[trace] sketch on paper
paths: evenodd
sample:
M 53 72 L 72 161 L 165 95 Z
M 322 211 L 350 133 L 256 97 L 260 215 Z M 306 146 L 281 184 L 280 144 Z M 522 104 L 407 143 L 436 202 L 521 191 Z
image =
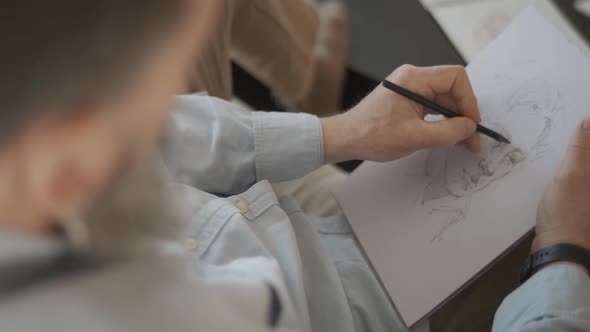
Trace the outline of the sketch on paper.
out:
M 479 44 L 479 48 L 482 49 L 487 46 L 491 42 L 496 39 L 499 34 L 509 25 L 513 18 L 512 13 L 498 10 L 489 12 L 481 21 L 480 25 L 476 27 L 473 31 L 473 40 Z
M 428 180 L 426 185 L 419 198 L 419 203 L 427 210 L 432 221 L 436 223 L 435 231 L 429 243 L 442 241 L 446 232 L 467 217 L 473 196 L 509 175 L 513 169 L 525 161 L 530 162 L 537 160 L 547 153 L 549 146 L 548 142 L 554 122 L 555 115 L 563 109 L 563 99 L 558 89 L 539 77 L 525 82 L 507 99 L 502 110 L 496 110 L 497 119 L 502 119 L 502 124 L 485 118 L 486 123 L 506 137 L 512 139 L 510 132 L 514 132 L 525 123 L 530 134 L 528 138 L 518 140 L 518 146 L 499 143 L 490 139 L 482 139 L 482 154 L 473 155 L 460 148 L 455 147 L 443 150 L 433 150 L 426 159 L 424 173 Z

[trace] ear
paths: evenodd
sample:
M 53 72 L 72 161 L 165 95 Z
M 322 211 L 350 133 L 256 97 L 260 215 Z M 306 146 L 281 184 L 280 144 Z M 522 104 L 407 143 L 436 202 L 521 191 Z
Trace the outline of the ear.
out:
M 18 146 L 20 184 L 29 203 L 39 213 L 48 218 L 60 218 L 76 212 L 92 201 L 108 182 L 113 173 L 119 152 L 112 123 L 103 111 L 86 109 L 78 109 L 62 114 L 52 114 L 35 121 L 20 138 Z

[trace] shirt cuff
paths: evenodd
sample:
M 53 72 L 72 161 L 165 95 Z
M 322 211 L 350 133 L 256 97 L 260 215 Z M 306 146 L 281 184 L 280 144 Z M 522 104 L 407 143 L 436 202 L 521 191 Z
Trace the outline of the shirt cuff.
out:
M 267 180 L 276 182 L 292 180 L 302 177 L 323 165 L 324 160 L 323 137 L 321 122 L 318 117 L 303 113 L 280 113 L 254 112 L 254 140 L 256 156 L 256 172 L 257 180 Z
M 552 327 L 557 331 L 561 331 L 560 327 L 576 328 L 581 327 L 590 327 L 590 278 L 582 267 L 571 265 L 555 265 L 544 268 L 531 277 L 527 282 L 505 299 L 497 313 L 493 331 L 519 331 L 528 328 L 538 328 L 543 331 L 550 331 Z

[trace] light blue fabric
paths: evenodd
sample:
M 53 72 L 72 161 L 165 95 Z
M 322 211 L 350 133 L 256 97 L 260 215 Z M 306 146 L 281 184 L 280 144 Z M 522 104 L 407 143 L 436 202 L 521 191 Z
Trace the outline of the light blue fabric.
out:
M 199 263 L 209 266 L 224 266 L 233 262 L 253 259 L 257 261 L 250 270 L 275 288 L 280 295 L 284 307 L 279 327 L 302 331 L 406 331 L 391 304 L 355 243 L 347 222 L 341 215 L 327 220 L 306 215 L 290 197 L 277 197 L 268 181 L 285 181 L 301 177 L 323 165 L 323 146 L 321 124 L 317 117 L 306 114 L 294 114 L 251 112 L 219 99 L 192 95 L 178 98 L 179 112 L 173 115 L 173 129 L 170 133 L 166 154 L 170 170 L 181 183 L 185 206 L 192 206 L 191 231 L 186 236 L 198 243 L 195 253 Z
M 580 267 L 567 265 L 555 265 L 543 269 L 534 275 L 527 282 L 505 299 L 496 314 L 493 331 L 497 332 L 510 331 L 534 332 L 565 331 L 590 331 L 590 279 L 587 272 Z
M 10 233 L 0 234 L 0 331 L 38 331 L 51 332 L 90 331 L 245 331 L 406 331 L 389 300 L 358 247 L 344 216 L 323 219 L 307 216 L 290 197 L 276 197 L 269 181 L 283 181 L 303 176 L 323 164 L 323 145 L 320 121 L 315 116 L 299 114 L 252 113 L 224 101 L 203 96 L 185 96 L 178 99 L 179 111 L 175 114 L 166 152 L 169 167 L 177 179 L 176 190 L 181 200 L 186 228 L 179 241 L 162 242 L 149 241 L 135 249 L 142 255 L 127 263 L 117 262 L 90 271 L 39 282 L 4 293 L 6 276 L 14 277 L 14 263 L 33 272 L 38 270 L 37 264 L 51 265 L 68 247 L 56 240 L 33 238 L 27 240 Z M 543 270 L 506 299 L 496 316 L 494 331 L 590 331 L 590 279 L 579 267 L 553 266 Z M 276 326 L 272 319 L 278 311 Z
M 296 318 L 306 322 L 305 326 L 318 331 L 349 331 L 348 323 L 353 321 L 356 330 L 389 331 L 403 331 L 398 318 L 353 240 L 344 216 L 328 220 L 318 220 L 305 215 L 288 198 L 275 202 L 269 186 L 263 184 L 266 194 L 260 194 L 255 206 L 270 206 L 271 214 L 235 214 L 245 223 L 242 229 L 231 230 L 225 229 L 217 233 L 215 249 L 203 256 L 212 263 L 230 261 L 242 256 L 267 256 L 278 261 L 288 290 L 288 299 L 295 308 Z M 206 97 L 178 97 L 182 111 L 177 117 L 177 126 L 185 127 L 185 138 L 195 137 L 195 132 L 209 132 L 215 127 L 214 136 L 199 135 L 199 141 L 175 142 L 181 146 L 192 146 L 199 157 L 192 162 L 185 159 L 183 164 L 189 166 L 192 182 L 199 187 L 200 179 L 208 179 L 213 186 L 206 185 L 199 188 L 224 195 L 234 194 L 262 180 L 283 181 L 302 176 L 320 166 L 323 162 L 321 126 L 319 120 L 311 115 L 297 114 L 251 113 L 232 104 Z M 506 300 L 496 316 L 495 331 L 557 331 L 590 330 L 590 278 L 578 268 L 557 266 L 543 270 Z M 251 233 L 251 225 L 264 225 L 265 230 Z M 239 173 L 228 173 L 226 168 L 228 163 Z M 185 154 L 174 154 L 175 158 L 194 158 Z M 207 169 L 203 168 L 198 159 L 206 159 Z M 233 147 L 239 141 L 242 151 Z M 260 247 L 249 251 L 244 248 Z M 232 234 L 225 237 L 224 231 Z
M 216 98 L 197 95 L 177 97 L 179 111 L 173 114 L 173 123 L 165 153 L 171 167 L 183 182 L 208 192 L 226 196 L 243 192 L 257 182 L 264 180 L 275 182 L 291 180 L 301 177 L 321 166 L 323 162 L 323 140 L 319 118 L 304 113 L 292 114 L 253 112 Z

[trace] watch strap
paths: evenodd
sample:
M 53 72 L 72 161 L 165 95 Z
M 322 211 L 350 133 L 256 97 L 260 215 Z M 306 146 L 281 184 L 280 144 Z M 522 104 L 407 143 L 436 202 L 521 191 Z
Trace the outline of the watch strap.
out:
M 579 265 L 585 268 L 590 274 L 590 251 L 582 247 L 575 245 L 562 243 L 564 244 L 556 244 L 542 249 L 530 255 L 525 263 L 521 272 L 521 283 L 524 283 L 529 278 L 540 268 L 548 264 L 556 262 L 571 262 Z

